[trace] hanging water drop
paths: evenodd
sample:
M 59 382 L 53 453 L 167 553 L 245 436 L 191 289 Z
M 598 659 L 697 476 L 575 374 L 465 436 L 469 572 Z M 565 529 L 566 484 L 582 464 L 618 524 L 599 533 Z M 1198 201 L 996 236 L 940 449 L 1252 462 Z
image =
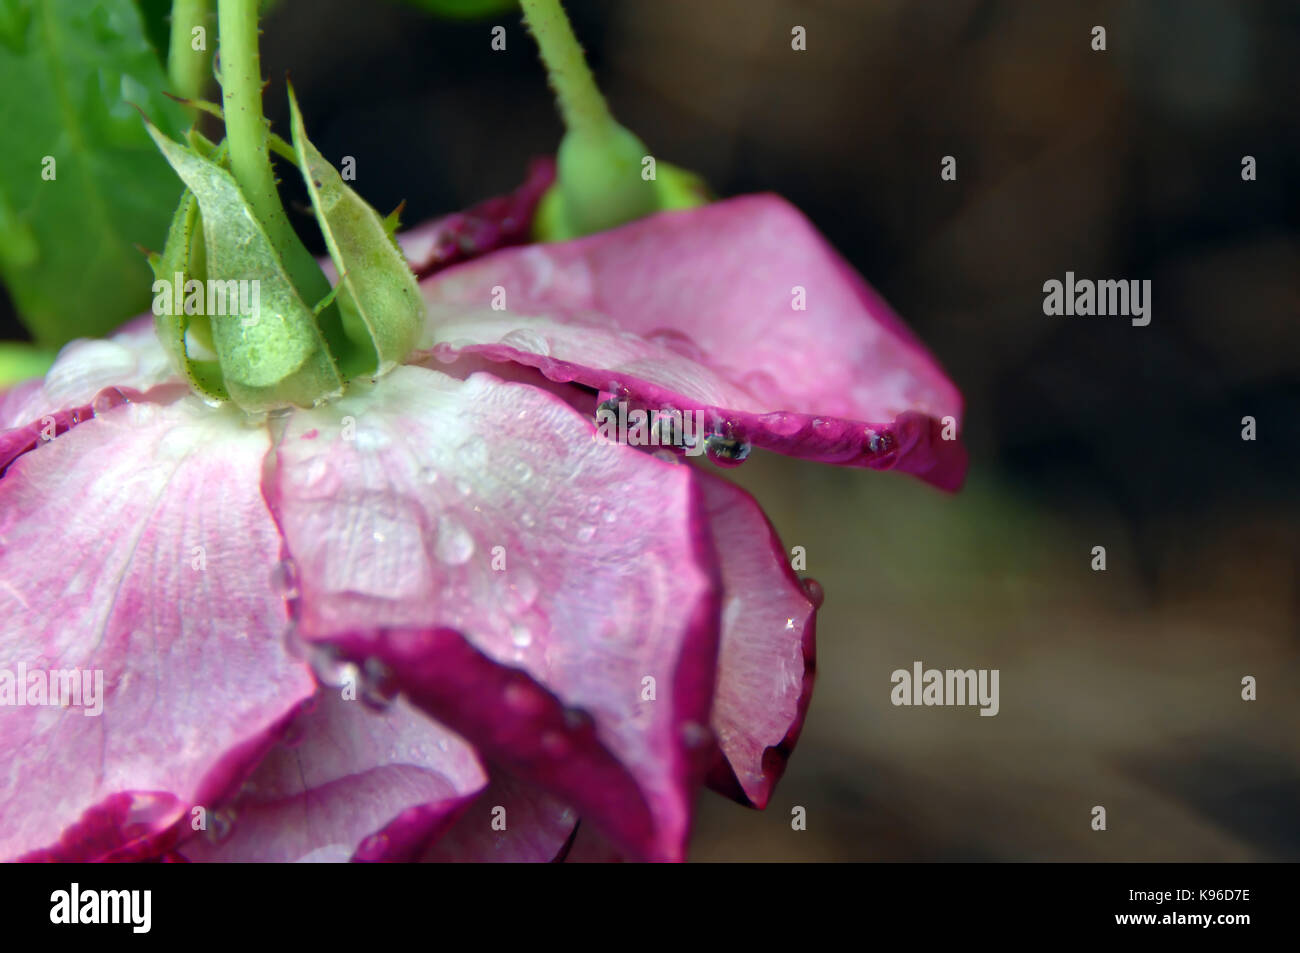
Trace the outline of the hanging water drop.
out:
M 382 712 L 390 707 L 397 694 L 397 687 L 392 670 L 381 660 L 375 657 L 369 657 L 365 661 L 362 671 L 362 677 L 359 698 L 370 709 Z
M 740 465 L 750 455 L 751 445 L 745 442 L 716 433 L 709 435 L 706 439 L 705 451 L 709 459 L 717 465 L 724 467 L 732 467 Z
M 271 585 L 274 592 L 282 598 L 288 600 L 297 598 L 299 594 L 297 569 L 296 564 L 292 559 L 285 559 L 276 563 L 272 568 L 270 576 Z
M 205 832 L 206 837 L 212 844 L 221 844 L 228 840 L 233 833 L 235 822 L 237 818 L 236 811 L 231 807 L 225 807 L 210 813 L 208 826 Z
M 825 597 L 823 587 L 814 579 L 809 577 L 801 580 L 803 590 L 815 609 L 819 609 L 822 605 Z
M 871 452 L 875 454 L 884 454 L 889 452 L 895 448 L 895 441 L 893 435 L 888 432 L 868 431 L 868 445 Z

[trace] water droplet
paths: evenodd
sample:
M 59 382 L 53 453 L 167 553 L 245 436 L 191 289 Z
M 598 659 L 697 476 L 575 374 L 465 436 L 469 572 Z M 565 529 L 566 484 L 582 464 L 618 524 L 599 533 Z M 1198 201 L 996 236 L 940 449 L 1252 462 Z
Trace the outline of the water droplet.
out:
M 761 418 L 761 422 L 771 433 L 781 436 L 792 436 L 803 429 L 804 421 L 796 414 L 778 412 L 765 415 Z
M 370 657 L 365 660 L 362 672 L 361 690 L 359 696 L 361 701 L 373 710 L 384 711 L 391 705 L 397 694 L 397 687 L 392 670 L 381 660 L 375 657 Z
M 816 580 L 809 577 L 801 580 L 803 590 L 816 609 L 820 608 L 824 601 L 825 596 L 823 588 Z
M 435 555 L 446 565 L 463 565 L 474 555 L 475 543 L 469 532 L 461 521 L 450 514 L 444 514 L 439 518 L 435 548 Z
M 881 432 L 868 430 L 868 445 L 872 453 L 880 454 L 884 454 L 893 450 L 895 446 L 895 441 L 893 435 L 888 432 Z
M 355 686 L 360 683 L 360 669 L 353 663 L 340 657 L 332 648 L 325 646 L 312 646 L 309 650 L 309 662 L 319 682 L 330 687 L 338 688 L 349 684 Z
M 307 659 L 308 651 L 308 646 L 301 636 L 295 623 L 291 621 L 286 627 L 283 634 L 283 644 L 286 651 L 292 658 L 302 661 Z
M 96 417 L 103 414 L 117 406 L 130 401 L 118 387 L 110 387 L 102 390 L 93 397 L 91 403 L 92 412 Z
M 221 844 L 228 840 L 233 833 L 235 822 L 237 818 L 237 814 L 233 807 L 225 807 L 212 812 L 209 816 L 207 829 L 205 833 L 206 838 L 213 844 Z
M 539 590 L 537 582 L 530 574 L 523 570 L 515 570 L 510 572 L 504 600 L 507 610 L 512 613 L 522 612 L 532 606 L 537 598 Z
M 357 860 L 363 862 L 380 860 L 386 855 L 389 845 L 390 839 L 388 835 L 383 833 L 377 833 L 367 837 L 361 842 L 353 856 Z
M 707 364 L 702 351 L 692 338 L 683 332 L 675 329 L 661 329 L 645 334 L 645 339 L 659 345 L 676 354 L 698 363 Z
M 517 623 L 511 626 L 511 638 L 514 645 L 519 648 L 526 648 L 530 646 L 532 642 L 532 635 L 528 628 L 521 624 Z
M 468 497 L 472 491 L 472 486 L 468 480 L 463 478 L 457 478 L 454 482 L 454 487 L 457 494 L 461 499 Z
M 593 413 L 594 419 L 598 422 L 609 419 L 609 415 L 613 415 L 617 418 L 621 398 L 617 396 L 608 396 L 599 401 Z
M 436 484 L 439 478 L 439 472 L 436 468 L 429 466 L 424 466 L 419 471 L 419 480 L 427 485 Z
M 521 681 L 513 681 L 504 688 L 503 697 L 506 705 L 522 715 L 533 714 L 545 705 L 530 688 L 528 683 Z
M 693 749 L 698 748 L 707 742 L 710 737 L 710 730 L 700 723 L 692 721 L 686 721 L 681 726 L 680 730 L 683 743 L 687 748 Z
M 531 528 L 535 526 L 536 520 L 532 513 L 527 511 L 521 513 L 519 518 L 522 525 L 527 528 Z
M 152 829 L 167 819 L 177 808 L 177 799 L 169 794 L 154 792 L 134 792 L 126 796 L 130 799 L 126 807 L 123 822 L 124 833 L 134 833 L 141 828 L 145 828 L 140 833 L 152 833 Z
M 732 467 L 737 466 L 747 458 L 751 450 L 751 444 L 718 434 L 710 434 L 706 439 L 706 454 L 715 464 L 725 467 Z
M 576 536 L 579 542 L 585 543 L 590 541 L 596 533 L 596 526 L 584 523 L 577 531 Z
M 305 488 L 310 489 L 317 487 L 327 478 L 330 472 L 330 464 L 324 455 L 319 455 L 312 458 L 308 463 L 303 477 Z
M 272 568 L 270 576 L 271 586 L 274 592 L 286 600 L 297 598 L 299 594 L 298 577 L 296 563 L 291 559 L 285 559 L 276 563 Z
M 542 356 L 549 356 L 550 350 L 548 342 L 538 333 L 530 329 L 517 329 L 505 334 L 498 343 L 517 350 Z
M 606 524 L 611 524 L 617 521 L 618 515 L 615 509 L 611 508 L 603 512 L 603 519 Z

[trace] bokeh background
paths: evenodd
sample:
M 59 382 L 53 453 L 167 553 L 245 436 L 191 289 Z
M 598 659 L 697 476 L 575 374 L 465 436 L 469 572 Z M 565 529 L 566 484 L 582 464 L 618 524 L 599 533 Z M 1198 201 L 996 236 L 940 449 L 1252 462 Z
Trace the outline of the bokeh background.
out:
M 841 470 L 757 453 L 730 475 L 759 496 L 787 546 L 801 545 L 828 596 L 818 624 L 819 679 L 804 734 L 767 812 L 757 813 L 710 795 L 701 798 L 694 860 L 1300 860 L 1300 214 L 1300 4 L 1249 0 L 568 0 L 567 7 L 615 113 L 663 159 L 702 173 L 721 196 L 771 189 L 797 203 L 924 339 L 965 393 L 972 473 L 964 491 L 949 497 L 900 475 Z M 406 199 L 408 223 L 463 207 L 519 183 L 529 156 L 553 151 L 561 130 L 534 48 L 514 10 L 470 20 L 439 19 L 389 0 L 280 0 L 263 26 L 268 113 L 285 131 L 284 73 L 290 69 L 314 140 L 326 156 L 356 156 L 359 191 L 383 211 Z M 892 707 L 889 674 L 917 660 L 929 667 L 1001 669 L 1001 714 L 981 719 L 974 709 Z M 1044 317 L 1042 283 L 1070 270 L 1081 277 L 1151 279 L 1154 319 L 1143 329 L 1122 318 Z M 942 156 L 957 157 L 958 181 L 940 181 Z M 1258 701 L 1241 701 L 1242 676 L 1258 678 Z M 1090 829 L 1092 806 L 1107 807 L 1108 831 Z M 1241 181 L 1242 156 L 1257 158 L 1258 181 Z M 1090 570 L 1094 545 L 1107 547 L 1108 571 Z M 792 26 L 807 28 L 807 52 L 791 51 Z M 490 28 L 507 27 L 507 50 L 491 51 Z M 1107 28 L 1107 51 L 1090 49 L 1092 26 Z M 790 830 L 793 806 L 807 808 L 807 831 Z M 1257 418 L 1258 440 L 1240 439 L 1244 415 Z M 0 338 L 21 335 L 7 313 Z

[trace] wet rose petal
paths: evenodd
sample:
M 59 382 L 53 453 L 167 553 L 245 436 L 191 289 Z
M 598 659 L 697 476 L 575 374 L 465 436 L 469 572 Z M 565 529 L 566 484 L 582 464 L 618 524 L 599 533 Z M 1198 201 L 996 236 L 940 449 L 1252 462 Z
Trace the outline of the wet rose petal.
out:
M 593 424 L 553 395 L 479 373 L 462 382 L 420 367 L 401 367 L 374 386 L 360 385 L 329 406 L 291 414 L 279 439 L 267 494 L 298 568 L 302 635 L 382 657 L 407 690 L 424 688 L 423 706 L 486 753 L 568 801 L 630 850 L 661 859 L 677 858 L 685 848 L 692 793 L 707 754 L 707 721 L 717 649 L 717 588 L 697 491 L 688 470 L 596 437 Z M 634 803 L 617 809 L 606 791 L 587 790 L 581 774 L 591 768 L 618 782 L 596 748 L 607 750 L 632 779 L 651 816 L 650 831 L 641 830 Z M 452 629 L 464 635 L 482 660 L 441 641 L 403 651 L 372 636 L 382 629 Z M 569 708 L 570 733 L 555 725 L 551 703 L 525 684 L 512 689 L 491 666 L 518 670 Z M 446 706 L 473 702 L 466 685 L 481 678 L 495 707 L 461 719 Z M 588 759 L 557 759 L 554 752 L 527 751 L 513 725 L 538 744 L 580 745 Z M 438 669 L 430 657 L 465 668 L 457 682 Z
M 960 423 L 961 398 L 937 364 L 879 296 L 836 254 L 801 213 L 779 197 L 757 194 L 690 210 L 662 213 L 615 230 L 575 241 L 503 250 L 445 271 L 421 283 L 430 315 L 421 346 L 448 363 L 464 352 L 536 366 L 555 381 L 574 381 L 627 399 L 635 407 L 704 411 L 707 425 L 719 435 L 779 452 L 828 462 L 910 472 L 944 488 L 955 488 L 965 475 L 966 455 L 958 440 L 944 438 L 943 417 Z
M 549 157 L 534 158 L 529 164 L 525 180 L 512 192 L 487 199 L 463 211 L 447 215 L 397 235 L 398 241 L 417 275 L 423 278 L 455 263 L 477 257 L 495 249 L 527 242 L 538 202 L 555 179 L 555 161 Z
M 790 557 L 756 501 L 741 488 L 705 472 L 698 472 L 722 575 L 724 596 L 718 682 L 711 721 L 724 762 L 724 773 L 709 780 L 724 793 L 739 794 L 755 807 L 765 807 L 801 730 L 811 696 L 815 667 L 814 639 L 816 606 L 791 568 Z
M 534 785 L 504 773 L 498 773 L 486 791 L 460 816 L 455 825 L 430 848 L 421 859 L 426 862 L 550 862 L 556 860 L 566 849 L 577 825 L 577 816 L 573 809 Z
M 227 794 L 266 751 L 298 704 L 315 690 L 311 673 L 282 649 L 286 607 L 268 583 L 281 543 L 257 484 L 269 439 L 264 429 L 248 428 L 233 412 L 218 412 L 188 397 L 171 405 L 124 403 L 16 459 L 0 483 L 0 656 L 11 671 L 23 663 L 29 671 L 87 670 L 102 673 L 102 714 L 94 718 L 75 708 L 7 705 L 0 709 L 0 761 L 20 781 L 0 794 L 0 858 L 86 859 L 147 853 L 166 842 L 191 805 L 208 803 Z
M 428 843 L 442 834 L 485 787 L 488 778 L 470 745 L 400 699 L 380 713 L 367 706 L 354 694 L 346 701 L 341 688 L 324 686 L 312 703 L 288 728 L 287 743 L 272 749 L 235 798 L 211 812 L 217 817 L 207 830 L 180 848 L 188 860 L 248 862 L 346 861 L 352 859 L 399 861 L 415 859 Z
M 28 425 L 48 414 L 90 404 L 98 393 L 107 388 L 119 388 L 142 392 L 177 377 L 154 331 L 152 315 L 145 315 L 131 321 L 107 339 L 76 339 L 63 347 L 44 377 L 23 382 L 0 394 L 0 431 Z

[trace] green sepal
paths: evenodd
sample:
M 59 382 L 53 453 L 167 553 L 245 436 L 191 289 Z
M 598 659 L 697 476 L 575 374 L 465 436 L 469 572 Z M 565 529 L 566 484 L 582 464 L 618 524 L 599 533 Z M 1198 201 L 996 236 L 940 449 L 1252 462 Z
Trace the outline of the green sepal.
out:
M 346 184 L 339 173 L 308 140 L 296 97 L 290 85 L 291 126 L 293 143 L 316 217 L 339 277 L 340 292 L 337 301 L 347 336 L 360 347 L 369 344 L 372 358 L 367 373 L 384 374 L 407 356 L 414 347 L 424 323 L 425 305 L 412 271 L 388 229 L 386 220 Z
M 170 140 L 149 124 L 149 134 L 197 201 L 202 225 L 206 280 L 258 282 L 259 315 L 210 315 L 213 342 L 229 397 L 246 411 L 261 411 L 292 405 L 309 406 L 341 393 L 344 382 L 308 307 L 300 297 L 266 233 L 253 214 L 232 175 L 198 151 Z
M 653 202 L 651 207 L 622 220 L 613 214 L 603 222 L 603 228 L 611 228 L 646 214 L 662 211 L 698 207 L 712 201 L 713 195 L 706 182 L 698 174 L 663 161 L 656 161 L 656 178 L 645 183 L 652 190 Z M 584 220 L 582 216 L 571 214 L 570 194 L 558 180 L 542 195 L 535 213 L 532 231 L 534 239 L 544 242 L 570 240 L 601 230 L 581 227 L 599 223 Z M 638 167 L 633 174 L 641 175 Z M 578 173 L 569 172 L 571 179 Z
M 205 281 L 206 275 L 200 247 L 197 262 L 193 258 L 194 245 L 203 243 L 198 204 L 188 188 L 183 194 L 172 221 L 163 252 L 150 255 L 149 260 L 155 277 L 153 311 L 156 332 L 175 368 L 185 376 L 193 388 L 206 397 L 218 400 L 229 400 L 229 394 L 222 381 L 219 363 L 214 360 L 197 359 L 190 356 L 186 333 L 192 333 L 199 344 L 211 349 L 211 331 L 207 316 L 185 314 L 183 306 L 175 309 L 174 286 L 179 281 L 183 303 L 186 284 L 191 280 Z M 199 323 L 207 324 L 206 329 L 197 327 Z

